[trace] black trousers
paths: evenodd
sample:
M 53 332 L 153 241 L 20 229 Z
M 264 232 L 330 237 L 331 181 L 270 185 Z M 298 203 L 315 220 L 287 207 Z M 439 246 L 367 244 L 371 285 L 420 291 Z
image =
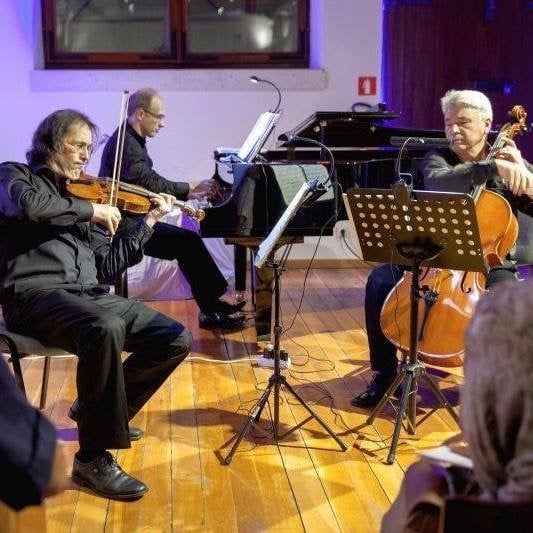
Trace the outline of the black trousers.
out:
M 128 433 L 128 422 L 141 408 L 187 355 L 191 344 L 191 335 L 183 325 L 137 301 L 109 294 L 100 287 L 81 292 L 72 292 L 62 289 L 31 289 L 16 295 L 3 305 L 4 314 L 8 328 L 15 332 L 33 337 L 78 355 L 78 362 L 76 379 L 79 405 L 78 425 L 80 449 L 129 448 L 130 444 Z M 121 351 L 133 352 L 122 364 Z
M 396 348 L 384 335 L 381 329 L 380 320 L 381 310 L 388 295 L 402 276 L 407 267 L 385 264 L 377 267 L 372 270 L 367 280 L 365 291 L 365 317 L 371 366 L 372 370 L 389 375 L 395 374 L 397 366 Z M 503 281 L 517 280 L 515 267 L 497 267 L 490 270 L 486 282 L 486 288 Z
M 168 260 L 177 260 L 180 268 L 191 287 L 192 293 L 201 310 L 205 312 L 212 312 L 217 301 L 227 291 L 227 282 L 214 261 L 200 236 L 193 231 L 163 223 L 157 223 L 154 227 L 154 233 L 147 243 L 144 250 L 145 255 Z

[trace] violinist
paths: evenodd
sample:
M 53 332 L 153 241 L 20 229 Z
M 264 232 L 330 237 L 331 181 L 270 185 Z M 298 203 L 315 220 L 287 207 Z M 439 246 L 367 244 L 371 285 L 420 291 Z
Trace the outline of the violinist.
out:
M 62 189 L 66 179 L 77 180 L 90 157 L 97 130 L 89 118 L 80 112 L 67 109 L 51 113 L 37 127 L 27 157 L 28 164 L 9 162 L 0 164 L 0 301 L 7 326 L 11 331 L 36 338 L 44 343 L 59 347 L 78 356 L 76 383 L 78 397 L 77 420 L 80 450 L 75 454 L 72 475 L 73 481 L 106 498 L 128 501 L 142 497 L 148 489 L 144 483 L 122 470 L 108 450 L 130 448 L 130 431 L 128 423 L 188 354 L 192 337 L 182 324 L 138 302 L 110 294 L 108 286 L 99 283 L 99 279 L 111 280 L 142 258 L 142 249 L 152 234 L 155 223 L 171 209 L 172 196 L 153 194 L 151 210 L 118 237 L 115 233 L 122 216 L 116 207 L 66 196 Z M 122 364 L 121 356 L 123 351 L 132 353 Z
M 231 330 L 243 328 L 244 316 L 240 311 L 246 303 L 233 304 L 221 299 L 228 287 L 227 282 L 214 261 L 201 238 L 196 232 L 161 222 L 155 225 L 153 234 L 147 243 L 144 250 L 146 255 L 162 259 L 177 260 L 181 270 L 191 287 L 192 293 L 200 309 L 199 326 L 205 329 L 224 329 Z M 153 163 L 147 152 L 146 139 L 156 136 L 165 124 L 165 114 L 163 98 L 153 89 L 146 88 L 133 93 L 129 99 L 120 179 L 124 182 L 136 185 L 157 193 L 168 193 L 180 200 L 210 198 L 216 194 L 218 188 L 213 180 L 205 180 L 191 190 L 188 183 L 169 180 L 158 174 L 153 168 Z M 99 176 L 112 176 L 118 134 L 116 130 L 107 142 L 102 155 Z M 119 229 L 119 233 L 135 224 L 138 217 L 124 212 Z
M 433 191 L 470 193 L 477 185 L 485 184 L 487 189 L 502 195 L 509 203 L 514 214 L 519 210 L 533 217 L 533 167 L 523 159 L 514 142 L 510 138 L 505 141 L 506 145 L 495 153 L 494 157 L 488 158 L 490 147 L 486 139 L 491 128 L 493 115 L 490 101 L 482 92 L 468 90 L 450 90 L 442 97 L 441 102 L 446 136 L 450 143 L 449 149 L 428 152 L 421 164 L 425 188 Z M 383 396 L 396 376 L 397 366 L 396 348 L 383 334 L 380 323 L 380 313 L 385 300 L 403 274 L 405 267 L 394 265 L 381 265 L 371 272 L 367 281 L 365 293 L 365 315 L 371 365 L 375 375 L 367 388 L 352 399 L 352 405 L 358 407 L 374 407 Z M 504 259 L 502 264 L 490 269 L 485 284 L 486 289 L 498 282 L 517 279 L 516 267 L 512 255 Z

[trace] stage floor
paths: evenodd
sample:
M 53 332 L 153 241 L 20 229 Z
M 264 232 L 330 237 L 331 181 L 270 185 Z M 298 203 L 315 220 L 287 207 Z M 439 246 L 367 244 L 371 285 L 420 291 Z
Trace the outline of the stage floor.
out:
M 393 428 L 393 410 L 389 406 L 370 427 L 365 423 L 369 412 L 351 407 L 350 400 L 371 379 L 363 313 L 364 286 L 368 269 L 314 269 L 309 272 L 303 293 L 305 270 L 289 269 L 282 276 L 282 322 L 287 331 L 282 337 L 282 347 L 289 352 L 293 366 L 284 372 L 288 382 L 349 447 L 342 453 L 335 441 L 313 419 L 276 445 L 255 428 L 241 442 L 230 465 L 222 464 L 234 439 L 248 419 L 248 414 L 267 384 L 273 370 L 256 366 L 257 345 L 252 321 L 244 331 L 222 335 L 198 329 L 196 303 L 191 300 L 147 303 L 187 325 L 195 337 L 191 354 L 132 422 L 143 429 L 146 435 L 126 451 L 118 451 L 118 462 L 128 471 L 148 484 L 150 491 L 141 501 L 130 503 L 111 502 L 74 488 L 45 502 L 47 532 L 87 531 L 220 532 L 378 532 L 382 515 L 396 495 L 406 468 L 417 458 L 417 450 L 435 447 L 459 430 L 447 412 L 440 407 L 419 426 L 414 437 L 402 432 L 394 465 L 385 464 Z M 77 431 L 66 413 L 75 396 L 75 358 L 53 360 L 46 412 L 58 427 L 71 458 L 77 449 Z M 280 434 L 307 418 L 307 412 L 291 395 L 280 394 Z M 43 360 L 24 361 L 25 380 L 33 402 L 37 404 Z M 457 406 L 460 378 L 438 370 L 438 383 Z M 419 410 L 421 417 L 437 405 L 430 391 L 422 389 Z M 274 395 L 261 415 L 260 424 L 268 430 Z

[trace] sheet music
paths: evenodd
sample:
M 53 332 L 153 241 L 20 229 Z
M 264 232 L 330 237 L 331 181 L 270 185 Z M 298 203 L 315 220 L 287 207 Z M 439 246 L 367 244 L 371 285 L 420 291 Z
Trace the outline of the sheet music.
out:
M 442 463 L 447 463 L 459 467 L 473 469 L 473 462 L 471 458 L 452 451 L 446 444 L 433 449 L 420 451 L 419 455 L 431 461 Z
M 309 186 L 306 181 L 300 188 L 272 230 L 259 247 L 255 257 L 254 264 L 257 268 L 261 268 L 290 221 L 291 220 L 309 192 Z
M 260 115 L 250 133 L 237 153 L 237 157 L 243 162 L 251 162 L 262 148 L 280 116 L 280 113 L 265 112 Z
M 284 203 L 287 205 L 296 195 L 302 184 L 310 182 L 317 178 L 319 183 L 327 186 L 328 176 L 328 171 L 323 165 L 311 164 L 288 164 L 286 165 L 272 165 L 270 166 L 275 176 L 283 198 Z M 321 198 L 321 200 L 330 200 L 334 198 L 333 190 L 331 186 Z

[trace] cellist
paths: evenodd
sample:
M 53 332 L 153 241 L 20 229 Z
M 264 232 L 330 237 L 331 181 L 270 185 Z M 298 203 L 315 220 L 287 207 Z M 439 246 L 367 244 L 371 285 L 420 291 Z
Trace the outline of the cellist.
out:
M 450 141 L 449 148 L 429 152 L 424 158 L 420 166 L 424 181 L 424 185 L 427 190 L 446 192 L 471 192 L 475 187 L 485 183 L 486 189 L 502 195 L 509 203 L 513 212 L 519 210 L 533 217 L 533 166 L 526 162 L 512 140 L 506 139 L 505 146 L 496 152 L 493 157 L 488 158 L 490 147 L 487 141 L 493 118 L 492 107 L 488 98 L 481 92 L 469 90 L 450 90 L 441 99 L 446 138 Z M 400 279 L 406 267 L 385 264 L 377 267 L 368 276 L 365 293 L 365 315 L 371 365 L 375 375 L 367 388 L 352 399 L 352 405 L 358 407 L 373 407 L 379 402 L 394 379 L 397 367 L 396 347 L 383 335 L 380 324 L 380 315 L 383 304 L 389 293 Z M 504 259 L 502 264 L 490 269 L 486 281 L 486 289 L 498 282 L 518 279 L 515 265 L 511 256 Z

